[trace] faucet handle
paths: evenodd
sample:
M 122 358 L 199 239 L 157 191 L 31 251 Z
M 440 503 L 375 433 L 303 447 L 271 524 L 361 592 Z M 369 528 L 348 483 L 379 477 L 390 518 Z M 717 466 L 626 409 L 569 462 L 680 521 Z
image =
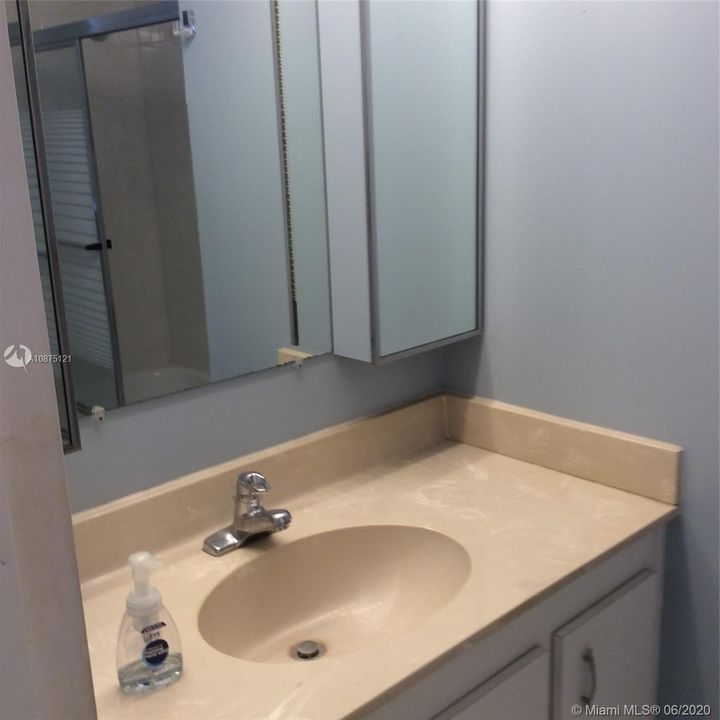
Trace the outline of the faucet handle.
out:
M 262 494 L 270 490 L 270 485 L 264 476 L 257 472 L 242 473 L 238 476 L 237 487 L 238 494 L 248 494 L 253 495 Z

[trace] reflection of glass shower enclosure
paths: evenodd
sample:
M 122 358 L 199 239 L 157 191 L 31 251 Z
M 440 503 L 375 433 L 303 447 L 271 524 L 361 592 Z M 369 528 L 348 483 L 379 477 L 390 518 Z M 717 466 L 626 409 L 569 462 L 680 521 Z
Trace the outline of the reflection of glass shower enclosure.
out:
M 54 47 L 36 46 L 36 65 L 40 95 L 41 115 L 45 138 L 45 151 L 66 315 L 78 406 L 87 413 L 95 405 L 114 407 L 123 402 L 122 381 L 114 319 L 107 255 L 87 111 L 79 40 L 71 44 Z
M 45 141 L 43 154 L 57 251 L 77 406 L 86 413 L 96 404 L 108 408 L 208 382 L 208 357 L 203 288 L 186 108 L 181 41 L 171 26 L 178 17 L 177 2 L 129 2 L 126 9 L 94 17 L 82 17 L 82 9 L 90 4 L 37 3 L 38 23 L 46 26 L 31 33 L 39 109 Z M 57 13 L 63 7 L 81 16 L 78 21 Z
M 133 402 L 208 382 L 208 351 L 202 271 L 186 100 L 182 45 L 170 22 L 116 31 L 82 41 L 84 71 L 105 230 L 114 243 L 108 254 L 126 402 Z

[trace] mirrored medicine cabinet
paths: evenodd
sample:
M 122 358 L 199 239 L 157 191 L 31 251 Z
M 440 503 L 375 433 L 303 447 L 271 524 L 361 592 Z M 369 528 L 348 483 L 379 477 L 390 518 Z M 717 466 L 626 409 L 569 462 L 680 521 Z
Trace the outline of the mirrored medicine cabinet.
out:
M 124 405 L 328 353 L 379 363 L 471 336 L 480 331 L 483 4 L 477 0 L 406 2 L 402 0 L 206 0 L 202 2 L 123 0 L 5 0 L 24 150 L 51 352 L 71 361 L 53 365 L 65 449 L 79 448 L 78 416 Z

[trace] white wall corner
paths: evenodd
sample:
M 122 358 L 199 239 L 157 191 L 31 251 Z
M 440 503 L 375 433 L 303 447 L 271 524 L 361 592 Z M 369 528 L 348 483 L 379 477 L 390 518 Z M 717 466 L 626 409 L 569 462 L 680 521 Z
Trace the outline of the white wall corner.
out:
M 0 714 L 5 720 L 26 720 L 30 718 L 66 718 L 90 720 L 96 715 L 79 584 L 65 482 L 62 449 L 51 364 L 31 364 L 25 368 L 11 367 L 0 359 L 0 606 L 3 610 L 0 631 Z M 22 343 L 38 354 L 49 353 L 49 349 L 15 93 L 4 3 L 0 8 L 0 351 L 11 344 Z

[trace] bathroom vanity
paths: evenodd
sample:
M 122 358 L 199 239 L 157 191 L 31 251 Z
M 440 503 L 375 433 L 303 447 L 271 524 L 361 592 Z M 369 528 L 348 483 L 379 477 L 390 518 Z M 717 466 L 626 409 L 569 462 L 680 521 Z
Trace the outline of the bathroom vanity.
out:
M 555 591 L 486 638 L 438 666 L 436 670 L 369 714 L 359 713 L 357 717 L 382 718 L 419 718 L 475 720 L 565 720 L 576 716 L 572 706 L 596 704 L 600 706 L 651 705 L 656 699 L 661 597 L 663 530 L 658 528 L 643 535 L 611 557 L 586 569 L 566 586 Z
M 368 718 L 557 719 L 570 717 L 574 704 L 652 703 L 656 693 L 664 525 L 676 512 L 679 448 L 490 401 L 441 395 L 374 418 L 348 423 L 209 469 L 76 516 L 75 531 L 99 718 L 263 718 L 312 719 Z M 172 687 L 139 698 L 122 695 L 115 674 L 115 635 L 129 579 L 123 563 L 139 541 L 165 561 L 155 581 L 177 622 L 183 643 L 185 676 Z M 216 558 L 202 551 L 202 539 L 231 519 L 233 490 L 239 471 L 260 470 L 273 485 L 267 500 L 291 510 L 294 519 L 287 529 Z M 304 640 L 319 643 L 321 652 L 311 660 L 300 660 L 293 652 Z

